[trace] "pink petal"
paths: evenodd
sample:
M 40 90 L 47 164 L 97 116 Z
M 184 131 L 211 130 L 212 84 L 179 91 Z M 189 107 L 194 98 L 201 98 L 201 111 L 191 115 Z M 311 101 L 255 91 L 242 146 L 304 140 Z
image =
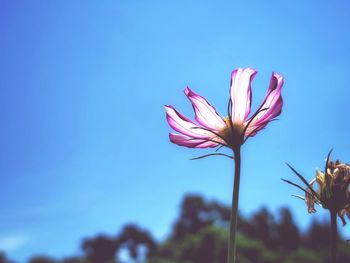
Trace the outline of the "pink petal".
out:
M 195 113 L 195 117 L 198 122 L 205 127 L 209 129 L 216 130 L 216 131 L 224 129 L 226 125 L 222 118 L 219 116 L 214 107 L 209 104 L 205 98 L 197 94 L 187 87 L 184 92 L 191 102 L 193 106 Z
M 254 136 L 257 132 L 264 128 L 268 123 L 270 121 L 276 117 L 280 114 L 282 109 L 283 101 L 281 94 L 281 90 L 283 86 L 284 82 L 283 77 L 277 73 L 273 73 L 271 79 L 269 88 L 266 96 L 264 100 L 259 109 L 266 109 L 266 110 L 259 112 L 249 126 L 247 130 L 247 134 L 251 133 L 250 136 Z M 245 123 L 247 124 L 249 121 L 248 119 Z
M 191 137 L 185 136 L 185 135 L 169 133 L 169 138 L 171 142 L 180 146 L 183 146 L 191 148 L 203 148 L 214 147 L 218 146 L 218 144 L 213 142 L 199 139 L 191 139 Z
M 231 77 L 231 81 L 230 94 L 232 102 L 232 119 L 233 123 L 243 123 L 247 118 L 250 112 L 251 102 L 251 82 L 257 72 L 253 69 L 249 68 L 244 69 L 238 68 L 237 70 L 233 71 Z
M 165 106 L 167 120 L 170 126 L 176 131 L 193 138 L 205 138 L 212 137 L 213 133 L 210 132 L 200 128 L 200 127 L 184 116 L 178 112 L 171 106 Z

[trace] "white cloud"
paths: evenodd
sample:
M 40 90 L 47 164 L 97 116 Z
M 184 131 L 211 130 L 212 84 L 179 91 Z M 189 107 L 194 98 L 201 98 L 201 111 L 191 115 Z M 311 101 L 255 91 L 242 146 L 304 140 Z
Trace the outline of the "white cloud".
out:
M 27 243 L 29 242 L 29 237 L 22 235 L 12 235 L 8 236 L 0 237 L 0 251 L 12 252 L 13 251 L 23 246 Z

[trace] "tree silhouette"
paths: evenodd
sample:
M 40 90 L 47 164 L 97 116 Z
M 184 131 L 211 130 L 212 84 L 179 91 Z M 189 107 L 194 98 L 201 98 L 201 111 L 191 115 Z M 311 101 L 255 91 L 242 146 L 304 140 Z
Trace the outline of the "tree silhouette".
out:
M 294 250 L 298 248 L 300 244 L 301 240 L 300 234 L 298 229 L 296 225 L 293 220 L 292 215 L 289 209 L 287 208 L 282 208 L 279 212 L 280 216 L 280 220 L 279 221 L 276 225 L 276 244 L 280 247 L 287 250 Z
M 64 263 L 88 263 L 90 262 L 85 259 L 80 257 L 68 257 L 70 258 L 66 258 L 61 262 Z
M 117 242 L 115 240 L 103 235 L 100 235 L 93 239 L 87 239 L 83 241 L 82 248 L 83 249 L 85 253 L 87 258 L 89 259 L 91 263 L 108 263 L 115 262 L 115 257 L 118 246 Z
M 181 212 L 180 217 L 175 224 L 173 232 L 173 239 L 178 240 L 182 239 L 188 234 L 195 234 L 201 229 L 211 224 L 212 223 L 212 219 L 206 216 L 209 210 L 209 208 L 205 203 L 202 197 L 198 196 L 187 196 L 183 201 L 181 207 Z
M 117 239 L 118 249 L 126 249 L 129 253 L 129 255 L 135 260 L 141 257 L 149 258 L 148 257 L 153 255 L 156 249 L 156 244 L 155 242 L 148 232 L 141 229 L 135 225 L 129 224 L 123 228 L 121 233 Z M 140 250 L 141 247 L 146 248 L 144 255 L 141 255 Z
M 248 225 L 245 226 L 243 234 L 247 235 L 246 236 L 260 240 L 269 248 L 273 248 L 275 246 L 276 234 L 276 223 L 274 220 L 274 218 L 270 212 L 264 207 L 259 210 L 259 211 L 255 213 L 249 221 Z
M 206 227 L 215 224 L 222 227 L 226 227 L 228 225 L 230 218 L 230 210 L 226 207 L 216 202 L 209 202 L 205 201 L 203 197 L 198 195 L 187 195 L 182 202 L 180 216 L 175 223 L 172 236 L 172 240 L 179 240 L 183 239 L 186 235 L 191 234 L 195 234 Z
M 60 260 L 56 260 L 50 257 L 40 256 L 32 257 L 27 263 L 117 263 L 119 252 L 127 251 L 132 260 L 127 262 L 168 263 L 221 263 L 226 261 L 228 234 L 227 230 L 230 214 L 228 207 L 217 202 L 209 201 L 198 195 L 188 195 L 183 200 L 179 215 L 168 238 L 158 244 L 147 231 L 133 224 L 125 225 L 117 236 L 111 237 L 101 235 L 83 240 L 82 246 L 84 257 L 72 257 Z M 239 263 L 292 263 L 296 262 L 309 263 L 325 263 L 328 256 L 329 234 L 329 224 L 313 221 L 306 232 L 300 232 L 289 209 L 285 208 L 280 209 L 279 215 L 275 217 L 266 208 L 262 208 L 247 218 L 239 216 L 238 226 L 239 234 L 237 238 L 237 255 Z M 343 239 L 339 244 L 338 263 L 350 262 L 350 248 Z M 0 263 L 14 263 L 5 257 L 4 253 L 0 253 Z
M 305 241 L 305 245 L 310 248 L 315 249 L 320 249 L 324 247 L 327 247 L 329 243 L 329 239 L 330 227 L 328 223 L 322 223 L 316 220 L 314 220 L 311 224 L 310 228 L 309 229 L 306 234 Z
M 11 261 L 6 257 L 5 253 L 1 252 L 0 253 L 0 263 L 12 263 L 12 261 Z
M 44 256 L 35 256 L 33 257 L 29 260 L 29 263 L 56 263 L 58 262 L 50 257 Z

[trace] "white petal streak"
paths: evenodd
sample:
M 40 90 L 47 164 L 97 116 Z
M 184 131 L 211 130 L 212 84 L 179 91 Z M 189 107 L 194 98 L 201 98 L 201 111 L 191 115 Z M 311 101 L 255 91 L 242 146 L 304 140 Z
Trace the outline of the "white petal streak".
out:
M 218 146 L 218 144 L 209 140 L 201 139 L 192 139 L 191 137 L 184 135 L 180 134 L 176 134 L 170 133 L 169 136 L 170 141 L 180 146 L 183 146 L 191 148 L 203 148 L 214 147 Z
M 219 116 L 214 107 L 209 104 L 205 98 L 197 94 L 187 87 L 185 90 L 185 93 L 188 98 L 191 102 L 195 111 L 196 119 L 200 124 L 209 129 L 214 129 L 212 130 L 218 131 L 223 129 L 227 126 L 226 125 L 222 118 Z
M 214 136 L 212 135 L 214 134 L 209 131 L 207 131 L 203 129 L 178 112 L 171 106 L 165 106 L 167 119 L 170 126 L 176 131 L 188 136 L 195 138 L 206 138 Z
M 231 79 L 231 83 L 230 92 L 232 103 L 232 112 L 231 110 L 232 117 L 232 121 L 238 123 L 243 123 L 247 118 L 250 112 L 251 102 L 251 82 L 257 72 L 253 69 L 249 68 L 243 69 L 239 68 L 232 72 Z

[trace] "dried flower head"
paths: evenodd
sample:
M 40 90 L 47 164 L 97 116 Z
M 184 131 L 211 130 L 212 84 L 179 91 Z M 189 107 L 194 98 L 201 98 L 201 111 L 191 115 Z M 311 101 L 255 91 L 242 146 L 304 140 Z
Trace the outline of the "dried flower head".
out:
M 304 200 L 307 205 L 309 213 L 316 213 L 315 204 L 318 204 L 322 207 L 331 211 L 336 212 L 341 219 L 344 225 L 346 224 L 345 219 L 346 214 L 350 220 L 350 194 L 349 190 L 350 178 L 350 165 L 346 163 L 342 163 L 339 159 L 334 162 L 329 160 L 331 151 L 330 151 L 327 157 L 326 163 L 324 171 L 316 170 L 316 176 L 309 182 L 307 182 L 304 177 L 288 164 L 288 165 L 293 171 L 303 182 L 307 186 L 305 188 L 288 180 L 282 179 L 282 180 L 299 188 L 304 192 L 304 196 L 294 195 L 297 197 Z

